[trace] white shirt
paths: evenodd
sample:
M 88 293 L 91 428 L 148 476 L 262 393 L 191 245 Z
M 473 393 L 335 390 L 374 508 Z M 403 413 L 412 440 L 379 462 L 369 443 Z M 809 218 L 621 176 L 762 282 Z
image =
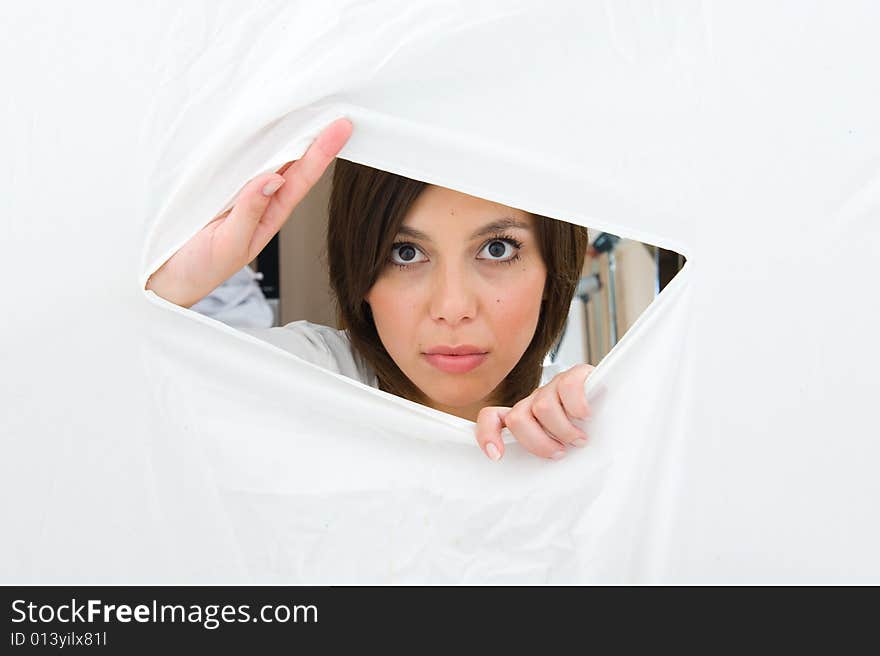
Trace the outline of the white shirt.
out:
M 277 346 L 303 359 L 333 372 L 355 379 L 368 386 L 379 388 L 378 380 L 372 368 L 363 356 L 354 349 L 346 332 L 304 320 L 299 320 L 280 327 L 262 328 L 236 327 L 240 330 Z M 545 385 L 555 374 L 565 369 L 559 364 L 545 361 L 543 368 L 541 386 Z

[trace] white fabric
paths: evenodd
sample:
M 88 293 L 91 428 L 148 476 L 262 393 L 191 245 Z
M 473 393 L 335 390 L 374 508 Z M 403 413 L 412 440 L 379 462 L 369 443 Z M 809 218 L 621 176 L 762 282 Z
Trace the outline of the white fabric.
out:
M 0 326 L 2 527 L 0 578 L 4 583 L 584 582 L 880 582 L 876 410 L 880 321 L 876 285 L 880 248 L 879 5 L 871 2 L 558 2 L 235 2 L 4 3 L 0 10 L 2 261 L 5 317 Z M 245 181 L 299 156 L 323 126 L 344 114 L 356 128 L 341 157 L 683 253 L 688 264 L 596 369 L 584 390 L 594 407 L 590 446 L 556 462 L 535 458 L 507 436 L 506 455 L 494 464 L 475 446 L 472 423 L 406 401 L 285 353 L 268 343 L 143 291 L 146 277 L 234 198 Z

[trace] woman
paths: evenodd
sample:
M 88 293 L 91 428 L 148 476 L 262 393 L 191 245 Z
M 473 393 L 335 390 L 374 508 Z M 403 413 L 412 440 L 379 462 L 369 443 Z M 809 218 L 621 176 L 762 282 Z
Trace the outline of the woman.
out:
M 561 332 L 588 246 L 586 229 L 339 159 L 334 175 L 328 234 L 331 285 L 336 293 L 343 332 L 301 321 L 277 330 L 296 329 L 303 344 L 322 344 L 338 369 L 366 383 L 373 376 L 377 387 L 410 400 L 476 422 L 476 439 L 488 457 L 497 461 L 505 452 L 500 432 L 505 426 L 529 451 L 541 457 L 559 459 L 567 446 L 584 446 L 587 436 L 570 421 L 590 415 L 582 387 L 593 366 L 578 364 L 541 387 L 541 363 Z M 233 208 L 211 221 L 148 279 L 147 289 L 180 306 L 190 307 L 258 255 L 341 150 L 353 130 L 348 119 L 340 119 L 325 128 L 301 159 L 284 165 L 277 173 L 258 176 L 243 187 Z M 292 330 L 285 338 L 298 338 Z

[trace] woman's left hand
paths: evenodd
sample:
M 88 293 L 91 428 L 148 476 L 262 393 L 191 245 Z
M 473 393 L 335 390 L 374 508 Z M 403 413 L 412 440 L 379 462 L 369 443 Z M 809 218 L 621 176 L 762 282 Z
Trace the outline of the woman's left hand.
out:
M 493 460 L 499 460 L 505 451 L 501 431 L 506 426 L 518 441 L 530 452 L 540 457 L 558 459 L 565 455 L 565 446 L 584 446 L 588 437 L 572 423 L 571 419 L 585 419 L 592 413 L 584 393 L 585 381 L 595 367 L 588 364 L 578 364 L 557 375 L 548 383 L 517 403 L 512 408 L 491 406 L 480 409 L 476 424 L 476 439 L 488 457 Z

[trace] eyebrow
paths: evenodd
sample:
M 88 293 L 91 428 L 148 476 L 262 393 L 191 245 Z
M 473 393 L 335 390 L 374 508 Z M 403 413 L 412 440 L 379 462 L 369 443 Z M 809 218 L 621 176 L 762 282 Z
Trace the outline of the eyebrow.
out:
M 505 217 L 485 225 L 478 229 L 468 238 L 472 240 L 478 237 L 499 232 L 511 228 L 519 228 L 529 230 L 532 228 L 526 223 L 509 217 Z M 400 236 L 407 236 L 429 242 L 433 241 L 428 234 L 408 226 L 402 225 L 399 229 L 397 234 Z

